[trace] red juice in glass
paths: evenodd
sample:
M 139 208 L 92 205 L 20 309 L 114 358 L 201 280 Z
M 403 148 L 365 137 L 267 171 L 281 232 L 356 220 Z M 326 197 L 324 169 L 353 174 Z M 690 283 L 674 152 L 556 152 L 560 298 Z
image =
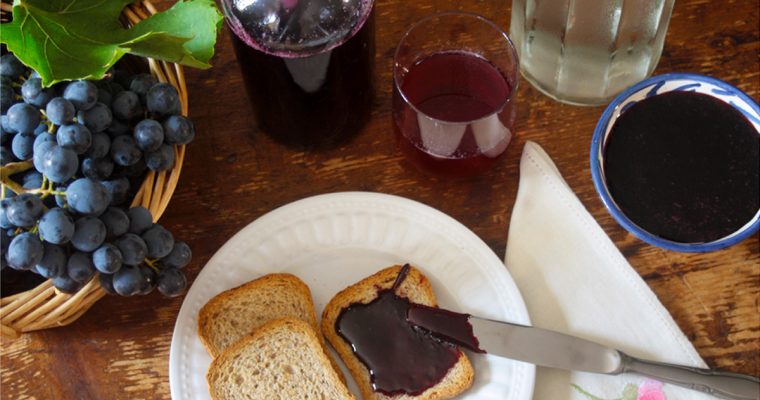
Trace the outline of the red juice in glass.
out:
M 488 169 L 496 162 L 509 143 L 512 135 L 510 129 L 516 116 L 513 103 L 508 101 L 512 91 L 512 87 L 502 73 L 488 61 L 475 54 L 463 52 L 440 52 L 427 57 L 414 64 L 405 77 L 400 90 L 396 88 L 394 95 L 394 105 L 395 115 L 394 128 L 400 149 L 415 166 L 424 171 L 449 175 L 473 175 Z M 407 100 L 402 99 L 401 90 Z
M 517 59 L 510 41 L 499 28 L 481 17 L 470 14 L 449 13 L 430 16 L 413 27 L 402 40 L 395 56 L 393 107 L 394 131 L 399 148 L 409 162 L 422 171 L 433 175 L 456 176 L 472 176 L 491 168 L 504 153 L 512 137 L 512 128 L 515 118 L 514 94 L 517 83 Z

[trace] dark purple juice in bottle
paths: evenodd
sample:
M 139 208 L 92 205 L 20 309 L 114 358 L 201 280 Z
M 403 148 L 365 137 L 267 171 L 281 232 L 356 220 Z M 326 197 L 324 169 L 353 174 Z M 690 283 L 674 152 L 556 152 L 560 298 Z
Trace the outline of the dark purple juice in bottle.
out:
M 260 0 L 256 1 L 234 0 L 223 0 L 226 21 L 233 32 L 232 39 L 250 100 L 261 130 L 280 143 L 297 148 L 325 148 L 344 143 L 356 135 L 369 118 L 373 99 L 374 31 L 373 0 Z

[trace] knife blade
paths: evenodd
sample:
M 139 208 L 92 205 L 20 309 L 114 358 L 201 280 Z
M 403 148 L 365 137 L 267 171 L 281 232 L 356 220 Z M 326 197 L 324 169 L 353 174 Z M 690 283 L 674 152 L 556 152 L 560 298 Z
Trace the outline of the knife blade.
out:
M 760 379 L 752 376 L 643 360 L 628 355 L 618 350 L 592 341 L 545 329 L 486 319 L 442 309 L 414 304 L 408 309 L 407 320 L 413 325 L 424 330 L 439 340 L 465 347 L 477 352 L 483 352 L 547 367 L 612 375 L 629 372 L 643 375 L 726 399 L 739 400 L 760 400 Z
M 491 354 L 553 368 L 608 374 L 616 371 L 620 366 L 622 361 L 618 351 L 590 341 L 556 332 L 513 324 L 508 324 L 476 317 L 470 317 L 469 321 L 473 329 L 473 333 L 480 343 L 480 347 Z

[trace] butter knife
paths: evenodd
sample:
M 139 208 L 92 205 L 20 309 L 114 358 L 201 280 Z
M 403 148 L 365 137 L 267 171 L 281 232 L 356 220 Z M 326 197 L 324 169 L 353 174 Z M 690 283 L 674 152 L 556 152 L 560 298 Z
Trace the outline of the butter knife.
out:
M 649 361 L 630 356 L 620 351 L 591 341 L 544 329 L 486 319 L 442 309 L 413 304 L 407 313 L 407 320 L 415 326 L 424 330 L 440 340 L 459 345 L 476 351 L 526 362 L 546 367 L 613 375 L 624 373 L 635 373 L 725 399 L 738 400 L 760 400 L 760 379 L 747 375 Z

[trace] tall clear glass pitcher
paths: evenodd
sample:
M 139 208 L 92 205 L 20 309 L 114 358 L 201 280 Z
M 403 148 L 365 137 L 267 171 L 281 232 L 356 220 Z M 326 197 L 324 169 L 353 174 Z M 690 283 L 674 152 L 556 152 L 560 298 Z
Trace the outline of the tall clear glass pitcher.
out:
M 522 74 L 537 88 L 554 99 L 571 104 L 588 105 L 606 104 L 617 94 L 629 86 L 649 76 L 659 61 L 672 10 L 675 0 L 513 0 L 510 35 L 519 54 Z

